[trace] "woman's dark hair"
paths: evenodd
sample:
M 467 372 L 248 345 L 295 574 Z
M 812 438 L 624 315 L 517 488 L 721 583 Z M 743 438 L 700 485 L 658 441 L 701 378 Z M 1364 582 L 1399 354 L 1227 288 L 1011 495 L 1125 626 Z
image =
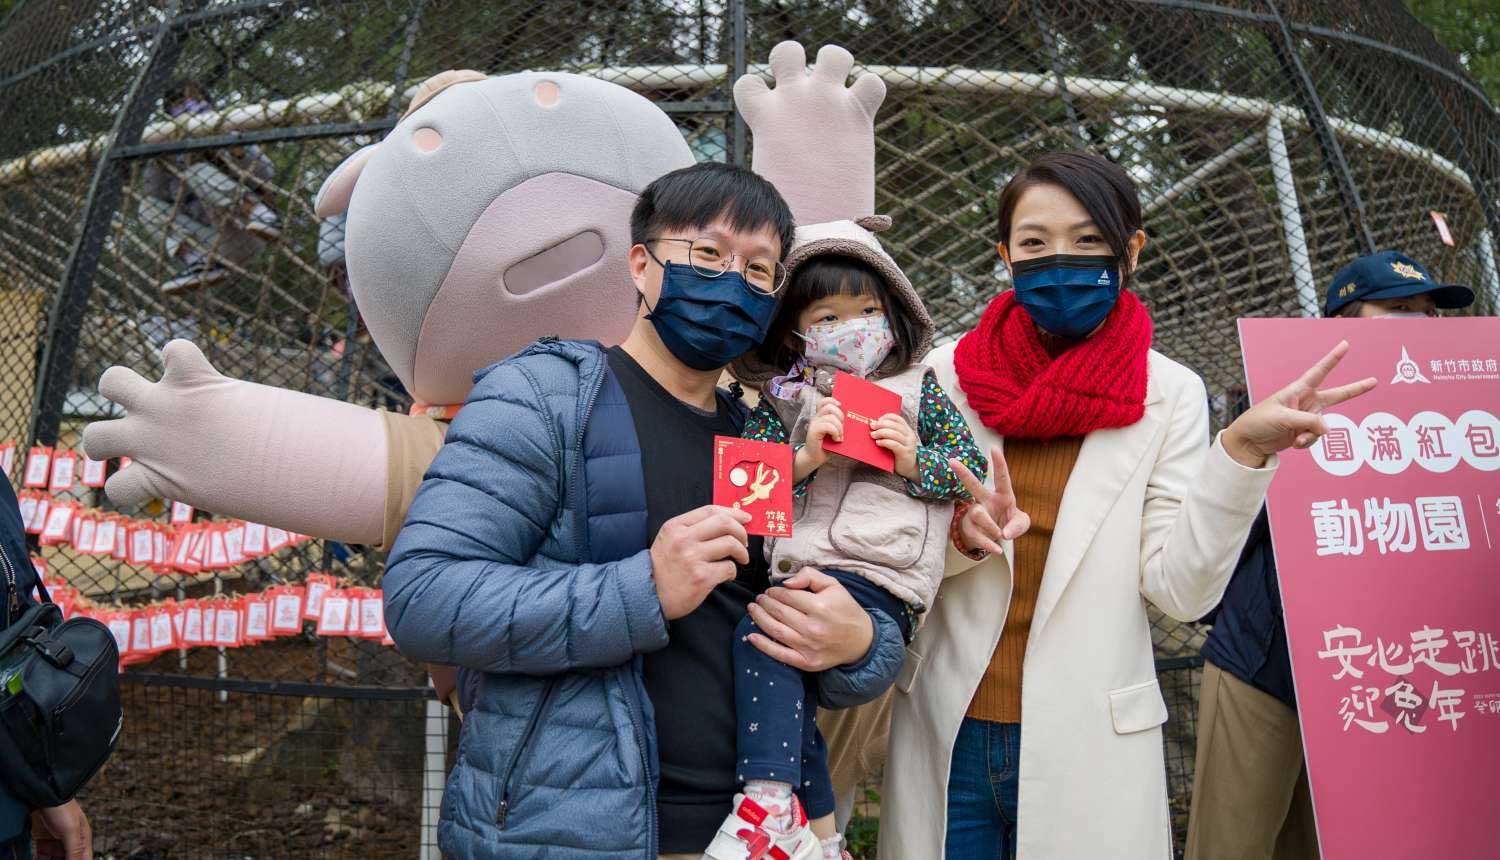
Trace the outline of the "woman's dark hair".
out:
M 797 266 L 783 293 L 781 301 L 767 334 L 757 352 L 759 359 L 773 367 L 785 370 L 803 353 L 795 334 L 799 314 L 821 300 L 838 295 L 854 296 L 873 295 L 881 302 L 894 338 L 892 353 L 895 367 L 904 369 L 910 364 L 921 334 L 906 305 L 872 267 L 853 257 L 834 254 L 823 254 L 812 258 Z
M 1143 225 L 1142 211 L 1135 183 L 1122 168 L 1102 156 L 1085 152 L 1050 152 L 1035 158 L 1010 180 L 1000 193 L 998 221 L 1000 239 L 1009 248 L 1014 210 L 1020 198 L 1030 187 L 1046 184 L 1058 185 L 1068 191 L 1088 213 L 1112 253 L 1121 260 L 1123 288 L 1130 288 L 1133 272 L 1129 270 L 1128 242 Z

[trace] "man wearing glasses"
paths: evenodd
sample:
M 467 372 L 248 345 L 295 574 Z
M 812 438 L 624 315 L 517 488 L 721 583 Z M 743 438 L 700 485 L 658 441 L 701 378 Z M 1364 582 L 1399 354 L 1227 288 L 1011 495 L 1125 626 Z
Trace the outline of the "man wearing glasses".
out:
M 633 213 L 629 269 L 640 295 L 639 318 L 620 347 L 546 339 L 481 374 L 414 500 L 385 575 L 386 612 L 392 637 L 407 656 L 466 668 L 460 683 L 467 714 L 459 754 L 443 803 L 442 848 L 452 856 L 582 858 L 701 854 L 728 813 L 736 790 L 734 693 L 730 645 L 735 626 L 769 583 L 761 543 L 744 532 L 748 514 L 711 505 L 713 438 L 739 435 L 748 410 L 735 396 L 716 387 L 724 366 L 760 342 L 775 310 L 794 224 L 785 202 L 766 180 L 740 167 L 704 163 L 667 174 L 644 189 Z M 822 705 L 856 705 L 891 682 L 905 654 L 896 625 L 874 620 L 833 580 L 817 572 L 810 601 L 795 615 L 803 656 L 820 671 Z

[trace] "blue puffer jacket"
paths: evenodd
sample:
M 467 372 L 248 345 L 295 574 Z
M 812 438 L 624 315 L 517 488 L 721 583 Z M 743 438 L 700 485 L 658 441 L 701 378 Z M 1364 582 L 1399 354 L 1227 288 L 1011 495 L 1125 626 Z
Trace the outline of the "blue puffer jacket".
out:
M 668 636 L 652 578 L 639 447 L 627 402 L 598 344 L 545 340 L 482 372 L 418 492 L 392 552 L 384 580 L 387 623 L 399 650 L 415 659 L 464 667 L 471 700 L 462 725 L 457 761 L 446 785 L 439 832 L 441 850 L 457 860 L 504 857 L 558 860 L 654 860 L 657 854 L 655 729 L 642 681 L 642 654 L 665 646 Z M 905 652 L 895 624 L 880 625 L 870 652 L 857 666 L 823 673 L 820 700 L 828 706 L 850 706 L 874 697 L 894 679 Z

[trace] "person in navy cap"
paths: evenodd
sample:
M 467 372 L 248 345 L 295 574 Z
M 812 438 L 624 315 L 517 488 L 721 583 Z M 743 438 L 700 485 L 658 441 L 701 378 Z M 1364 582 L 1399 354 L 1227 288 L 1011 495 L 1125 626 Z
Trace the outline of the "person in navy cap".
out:
M 1221 604 L 1210 617 L 1214 625 L 1201 651 L 1205 659 L 1197 723 L 1197 748 L 1186 858 L 1274 858 L 1278 860 L 1317 858 L 1319 853 L 1296 708 L 1287 640 L 1267 517 L 1264 507 L 1252 528 Z M 1437 283 L 1423 265 L 1398 251 L 1383 251 L 1356 259 L 1337 273 L 1327 289 L 1324 317 L 1438 316 L 1441 310 L 1465 308 L 1475 300 L 1471 288 Z
M 1474 300 L 1474 292 L 1467 286 L 1438 284 L 1422 264 L 1398 251 L 1383 251 L 1358 258 L 1339 271 L 1332 280 L 1325 299 L 1324 317 L 1437 316 L 1440 309 L 1458 309 L 1468 307 Z

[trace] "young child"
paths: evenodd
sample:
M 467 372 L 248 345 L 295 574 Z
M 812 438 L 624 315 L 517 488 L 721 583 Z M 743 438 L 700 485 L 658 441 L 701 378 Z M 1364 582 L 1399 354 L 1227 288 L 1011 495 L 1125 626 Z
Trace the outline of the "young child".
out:
M 966 494 L 947 462 L 956 457 L 982 478 L 988 467 L 965 422 L 929 369 L 916 360 L 930 348 L 934 325 L 912 286 L 872 233 L 889 225 L 889 219 L 879 216 L 800 228 L 786 261 L 787 275 L 780 306 L 763 345 L 731 366 L 740 382 L 761 388 L 762 398 L 744 428 L 744 437 L 794 445 L 794 528 L 792 537 L 765 541 L 773 582 L 784 581 L 809 566 L 836 578 L 863 607 L 898 624 L 909 640 L 915 620 L 929 605 L 941 580 L 955 501 Z M 760 856 L 808 860 L 839 860 L 842 853 L 832 815 L 835 805 L 824 742 L 813 720 L 817 704 L 810 678 L 758 650 L 748 638 L 759 631 L 776 639 L 776 629 L 760 630 L 749 615 L 739 625 L 734 643 L 739 778 L 745 787 L 705 855 L 705 860 L 739 860 Z M 874 381 L 901 396 L 901 412 L 871 418 L 872 438 L 894 455 L 895 474 L 826 451 L 824 441 L 843 439 L 846 417 L 841 404 L 830 396 L 837 369 Z

